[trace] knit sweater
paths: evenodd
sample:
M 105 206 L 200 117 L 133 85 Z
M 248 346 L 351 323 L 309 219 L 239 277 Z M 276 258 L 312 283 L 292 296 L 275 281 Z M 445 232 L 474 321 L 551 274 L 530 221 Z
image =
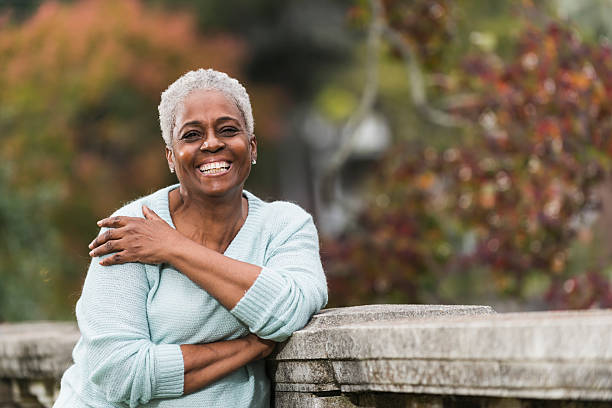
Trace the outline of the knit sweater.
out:
M 327 303 L 327 285 L 320 261 L 317 231 L 310 215 L 296 205 L 285 202 L 265 202 L 244 190 L 248 203 L 248 215 L 242 227 L 225 252 L 228 257 L 260 266 L 262 270 L 254 283 L 232 310 L 228 310 L 208 293 L 170 265 L 155 265 L 136 263 L 108 266 L 99 266 L 99 257 L 92 260 L 76 310 L 81 337 L 73 352 L 74 364 L 63 375 L 60 395 L 54 407 L 61 408 L 93 407 L 97 408 L 120 407 L 265 407 L 269 406 L 270 385 L 265 373 L 264 360 L 256 361 L 246 365 L 195 393 L 183 396 L 184 368 L 180 345 L 203 343 L 240 338 L 251 332 L 264 339 L 282 341 L 306 324 L 310 317 Z M 114 215 L 142 217 L 142 204 L 148 206 L 174 228 L 168 205 L 168 193 L 179 186 L 173 185 L 137 200 L 116 211 Z

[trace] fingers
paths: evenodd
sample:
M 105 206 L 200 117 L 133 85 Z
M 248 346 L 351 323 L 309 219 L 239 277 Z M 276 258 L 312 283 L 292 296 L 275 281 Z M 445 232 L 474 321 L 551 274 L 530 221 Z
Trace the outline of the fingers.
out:
M 115 228 L 118 228 L 123 226 L 132 219 L 135 219 L 135 217 L 115 216 L 111 217 L 105 218 L 96 222 L 99 227 Z
M 126 251 L 121 251 L 113 254 L 103 259 L 98 263 L 103 266 L 108 266 L 127 263 L 134 261 L 130 259 L 129 259 L 128 255 Z
M 98 257 L 106 255 L 123 249 L 119 247 L 119 240 L 110 240 L 98 245 L 89 252 L 90 257 Z
M 98 226 L 108 229 L 95 238 L 89 245 L 90 257 L 106 257 L 100 261 L 100 265 L 111 265 L 129 262 L 144 262 L 157 263 L 164 252 L 150 246 L 158 245 L 166 237 L 170 236 L 167 231 L 172 229 L 164 220 L 148 207 L 143 205 L 142 209 L 145 219 L 138 217 L 114 216 L 97 221 Z M 143 250 L 143 242 L 148 243 Z
M 115 239 L 119 239 L 121 236 L 119 231 L 115 229 L 110 229 L 97 236 L 88 246 L 91 250 L 111 240 Z
M 160 217 L 152 210 L 147 206 L 145 205 L 142 206 L 142 211 L 144 216 L 147 220 L 160 219 L 161 221 L 161 217 Z

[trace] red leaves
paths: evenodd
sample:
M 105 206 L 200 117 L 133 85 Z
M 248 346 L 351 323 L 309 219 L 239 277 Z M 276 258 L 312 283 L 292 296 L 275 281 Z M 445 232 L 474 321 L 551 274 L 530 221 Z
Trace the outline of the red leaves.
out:
M 409 282 L 417 288 L 401 296 L 400 301 L 413 302 L 444 298 L 440 288 L 420 282 L 444 281 L 455 275 L 485 268 L 496 281 L 497 292 L 522 297 L 527 292 L 525 280 L 529 274 L 539 273 L 551 282 L 546 299 L 552 307 L 587 307 L 612 305 L 612 288 L 601 267 L 583 275 L 568 266 L 578 229 L 591 228 L 584 216 L 598 206 L 594 188 L 602 183 L 604 171 L 612 165 L 612 123 L 609 118 L 612 111 L 612 55 L 608 47 L 583 43 L 570 28 L 552 23 L 544 29 L 529 26 L 518 39 L 516 55 L 505 63 L 495 55 L 471 55 L 463 61 L 464 91 L 474 95 L 469 104 L 457 108 L 455 112 L 472 121 L 481 130 L 467 142 L 460 140 L 448 149 L 418 148 L 414 145 L 396 145 L 382 163 L 370 192 L 372 197 L 388 197 L 383 203 L 373 198 L 362 214 L 360 227 L 340 239 L 343 248 L 342 263 L 351 265 L 351 282 L 345 281 L 365 301 L 372 300 L 356 286 L 364 278 L 370 288 L 378 287 L 378 297 L 397 298 L 394 289 L 399 282 Z M 336 264 L 333 253 L 328 253 L 328 269 L 334 277 Z M 376 279 L 382 279 L 388 284 L 375 286 Z
M 612 288 L 609 281 L 604 274 L 599 271 L 590 271 L 567 279 L 563 281 L 555 282 L 550 288 L 546 295 L 546 299 L 554 308 L 569 309 L 606 308 L 612 307 Z

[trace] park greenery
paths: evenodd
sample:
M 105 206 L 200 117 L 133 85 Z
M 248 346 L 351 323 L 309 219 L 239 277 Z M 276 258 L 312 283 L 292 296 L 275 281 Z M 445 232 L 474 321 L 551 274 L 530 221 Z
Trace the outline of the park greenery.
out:
M 0 272 L 0 320 L 71 318 L 89 260 L 86 246 L 97 232 L 95 222 L 129 200 L 173 182 L 165 162 L 156 116 L 159 93 L 182 72 L 201 66 L 224 70 L 245 82 L 253 100 L 261 158 L 248 183 L 249 189 L 265 198 L 284 198 L 278 184 L 283 142 L 292 128 L 293 111 L 309 106 L 337 128 L 340 142 L 324 177 L 337 180 L 350 159 L 351 134 L 369 112 L 383 114 L 392 129 L 393 140 L 379 159 L 370 161 L 352 191 L 359 204 L 348 209 L 352 217 L 340 234 L 322 237 L 321 249 L 330 287 L 330 306 L 378 302 L 509 303 L 524 308 L 583 308 L 612 306 L 612 251 L 606 248 L 612 217 L 610 166 L 612 162 L 612 55 L 606 23 L 592 9 L 607 2 L 593 0 L 591 9 L 575 9 L 562 2 L 413 0 L 323 2 L 227 1 L 156 1 L 86 0 L 36 3 L 3 9 L 0 21 Z M 336 12 L 343 17 L 335 27 L 320 25 Z M 316 36 L 324 30 L 338 41 L 322 44 Z

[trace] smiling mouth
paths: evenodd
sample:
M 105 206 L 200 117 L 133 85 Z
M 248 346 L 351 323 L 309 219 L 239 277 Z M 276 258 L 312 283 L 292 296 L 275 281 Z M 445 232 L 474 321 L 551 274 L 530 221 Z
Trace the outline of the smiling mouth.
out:
M 199 170 L 202 174 L 207 175 L 214 175 L 224 173 L 228 171 L 231 165 L 229 162 L 223 161 L 217 161 L 219 162 L 206 163 L 200 166 L 199 165 Z

